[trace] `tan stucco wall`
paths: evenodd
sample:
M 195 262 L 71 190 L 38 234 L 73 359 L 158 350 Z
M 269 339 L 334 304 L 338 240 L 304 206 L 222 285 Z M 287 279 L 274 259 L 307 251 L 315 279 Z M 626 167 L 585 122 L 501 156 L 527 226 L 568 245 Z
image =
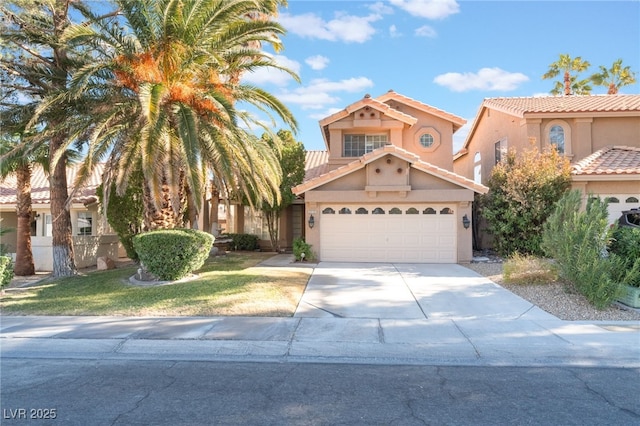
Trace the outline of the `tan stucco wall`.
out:
M 516 117 L 497 111 L 484 110 L 482 114 L 478 125 L 468 146 L 468 153 L 453 162 L 453 171 L 469 179 L 474 179 L 474 157 L 478 151 L 481 156 L 481 170 L 482 184 L 486 184 L 490 175 L 491 171 L 495 164 L 495 144 L 500 141 L 505 144 L 507 149 L 513 148 L 519 151 L 528 146 L 527 131 L 535 133 L 535 129 L 530 128 L 538 126 L 524 125 Z
M 454 163 L 453 171 L 472 180 L 474 176 L 474 157 L 477 152 L 481 153 L 482 175 L 482 183 L 485 185 L 495 163 L 494 144 L 501 140 L 506 141 L 507 148 L 512 148 L 519 152 L 529 148 L 531 139 L 535 140 L 535 146 L 539 149 L 549 148 L 548 130 L 553 123 L 560 123 L 567 126 L 568 133 L 567 148 L 567 155 L 572 162 L 579 161 L 596 151 L 607 146 L 631 146 L 640 147 L 640 117 L 592 117 L 588 116 L 570 117 L 527 118 L 523 119 L 494 110 L 484 110 L 479 119 L 478 123 L 467 148 L 469 153 L 457 159 Z
M 342 158 L 344 134 L 386 134 L 390 143 L 401 148 L 419 155 L 422 160 L 447 170 L 452 170 L 453 160 L 451 155 L 453 143 L 453 124 L 449 121 L 425 112 L 401 104 L 401 111 L 418 119 L 416 123 L 411 126 L 371 109 L 365 114 L 375 114 L 373 118 L 364 120 L 359 118 L 361 110 L 356 111 L 350 115 L 329 125 L 329 169 L 334 169 L 355 160 L 354 157 Z M 425 148 L 420 145 L 419 138 L 425 131 L 434 135 L 434 145 L 430 148 Z
M 393 156 L 388 164 L 386 156 L 370 163 L 367 167 L 305 193 L 306 209 L 305 220 L 305 241 L 313 246 L 313 250 L 318 256 L 321 250 L 320 233 L 322 223 L 321 206 L 328 203 L 337 204 L 359 203 L 364 206 L 385 207 L 394 204 L 439 202 L 454 204 L 456 208 L 458 240 L 457 245 L 459 263 L 469 262 L 472 258 L 472 236 L 471 229 L 464 229 L 462 219 L 465 214 L 471 219 L 471 203 L 475 197 L 473 191 L 447 181 L 419 170 L 411 169 L 409 173 L 398 173 L 397 169 L 407 165 L 405 161 Z M 365 188 L 376 188 L 372 183 L 384 186 L 386 190 L 374 191 L 366 191 Z M 309 215 L 314 215 L 315 225 L 313 229 L 308 226 Z M 374 176 L 367 186 L 367 175 Z M 377 180 L 380 175 L 390 178 Z M 405 191 L 407 185 L 410 185 L 411 190 Z M 380 169 L 380 173 L 376 173 L 374 169 Z M 394 184 L 399 190 L 393 190 Z

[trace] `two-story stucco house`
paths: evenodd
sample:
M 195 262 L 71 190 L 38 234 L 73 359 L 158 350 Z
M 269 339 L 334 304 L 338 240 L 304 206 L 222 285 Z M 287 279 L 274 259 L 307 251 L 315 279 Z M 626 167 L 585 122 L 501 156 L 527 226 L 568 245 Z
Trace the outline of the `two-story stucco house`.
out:
M 617 220 L 623 210 L 640 207 L 640 95 L 589 95 L 585 96 L 558 96 L 485 99 L 479 109 L 462 149 L 454 155 L 454 171 L 478 183 L 486 183 L 493 168 L 509 148 L 521 153 L 532 146 L 539 150 L 554 146 L 570 160 L 572 167 L 572 188 L 581 190 L 585 197 L 598 196 L 609 201 L 609 222 Z
M 471 205 L 475 193 L 486 193 L 487 187 L 453 172 L 453 134 L 466 123 L 462 118 L 397 93 L 390 91 L 376 98 L 369 95 L 319 122 L 328 153 L 312 152 L 307 156 L 307 175 L 304 182 L 292 189 L 304 202 L 303 218 L 305 238 L 321 261 L 464 263 L 472 260 Z

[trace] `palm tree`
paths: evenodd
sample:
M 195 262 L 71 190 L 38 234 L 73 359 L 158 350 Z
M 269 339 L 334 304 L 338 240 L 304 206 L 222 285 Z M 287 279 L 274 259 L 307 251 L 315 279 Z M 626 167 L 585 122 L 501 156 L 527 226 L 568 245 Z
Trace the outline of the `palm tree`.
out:
M 0 66 L 3 94 L 9 92 L 14 95 L 3 96 L 2 113 L 13 108 L 30 107 L 32 112 L 31 120 L 25 128 L 26 132 L 18 149 L 32 151 L 47 146 L 50 163 L 49 178 L 50 182 L 52 225 L 53 274 L 57 277 L 76 274 L 69 206 L 69 196 L 66 175 L 66 149 L 69 143 L 68 134 L 63 127 L 68 117 L 76 113 L 75 105 L 65 102 L 64 94 L 71 72 L 89 58 L 85 51 L 75 50 L 61 41 L 62 34 L 70 22 L 70 15 L 76 6 L 81 6 L 81 0 L 52 0 L 45 2 L 23 0 L 5 2 L 0 8 L 0 38 L 4 43 Z
M 262 67 L 278 68 L 296 75 L 278 65 L 258 47 L 261 42 L 271 43 L 277 50 L 282 46 L 278 36 L 285 31 L 280 25 L 266 18 L 253 19 L 249 16 L 274 14 L 280 1 L 236 0 L 218 1 L 212 0 L 115 0 L 122 17 L 120 21 L 101 19 L 86 8 L 82 11 L 94 25 L 70 27 L 65 34 L 64 42 L 92 44 L 98 49 L 97 59 L 72 77 L 72 99 L 82 99 L 83 105 L 92 105 L 91 114 L 69 123 L 74 130 L 73 138 L 88 141 L 86 158 L 80 178 L 87 175 L 94 163 L 109 156 L 104 188 L 111 188 L 110 181 L 116 182 L 117 191 L 124 191 L 128 178 L 137 159 L 141 160 L 145 184 L 145 224 L 147 228 L 180 226 L 187 194 L 192 205 L 199 206 L 207 179 L 212 180 L 218 189 L 229 193 L 232 188 L 245 192 L 259 192 L 271 197 L 280 183 L 280 170 L 276 155 L 267 143 L 247 130 L 246 126 L 259 126 L 273 135 L 272 129 L 236 107 L 237 103 L 247 103 L 276 116 L 294 130 L 297 124 L 288 109 L 267 91 L 241 82 L 240 75 Z
M 608 70 L 605 66 L 600 66 L 600 72 L 592 75 L 591 80 L 596 86 L 604 86 L 608 88 L 607 94 L 617 94 L 621 87 L 633 84 L 636 82 L 635 73 L 631 71 L 630 66 L 622 67 L 622 59 L 617 59 Z
M 549 70 L 543 75 L 543 79 L 551 79 L 563 72 L 563 80 L 555 82 L 554 88 L 549 93 L 556 95 L 564 94 L 566 96 L 574 94 L 577 95 L 588 95 L 592 91 L 589 85 L 590 79 L 578 80 L 577 75 L 573 75 L 572 73 L 584 72 L 590 66 L 589 62 L 582 60 L 582 57 L 571 58 L 569 54 L 560 54 L 559 60 L 549 65 Z
M 31 223 L 33 219 L 32 211 L 31 190 L 31 182 L 32 158 L 18 154 L 11 157 L 5 157 L 4 154 L 14 151 L 14 146 L 17 143 L 8 139 L 4 128 L 3 130 L 2 140 L 0 140 L 0 154 L 3 154 L 3 160 L 0 163 L 0 178 L 4 179 L 11 174 L 15 174 L 16 178 L 16 202 L 17 224 L 16 256 L 14 268 L 14 274 L 20 276 L 26 276 L 35 274 L 35 268 L 32 250 L 31 239 Z

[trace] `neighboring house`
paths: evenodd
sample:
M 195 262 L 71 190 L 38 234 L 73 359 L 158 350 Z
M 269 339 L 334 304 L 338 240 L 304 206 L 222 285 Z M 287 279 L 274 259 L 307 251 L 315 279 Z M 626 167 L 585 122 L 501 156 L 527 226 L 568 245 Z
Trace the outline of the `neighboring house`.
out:
M 99 212 L 96 191 L 102 180 L 103 164 L 98 164 L 87 184 L 73 195 L 70 209 L 76 266 L 80 268 L 96 265 L 96 258 L 105 255 L 117 260 L 119 252 L 118 236 L 112 232 L 105 219 Z M 49 271 L 53 270 L 52 241 L 52 218 L 50 210 L 50 202 L 49 181 L 41 166 L 37 165 L 33 167 L 31 182 L 31 192 L 33 212 L 31 240 L 36 271 Z M 3 228 L 17 228 L 16 199 L 16 182 L 15 175 L 9 175 L 0 185 L 0 214 Z M 2 243 L 7 246 L 10 253 L 15 253 L 16 243 L 16 232 L 11 232 L 2 236 Z M 67 181 L 73 184 L 79 165 L 70 165 L 67 170 Z
M 475 193 L 486 193 L 486 187 L 453 172 L 453 134 L 466 123 L 463 119 L 400 94 L 390 91 L 374 99 L 369 95 L 319 122 L 328 153 L 313 151 L 307 154 L 307 174 L 304 182 L 292 189 L 305 204 L 291 206 L 298 210 L 296 223 L 320 261 L 463 263 L 472 260 L 471 205 Z
M 494 167 L 509 148 L 521 152 L 533 146 L 539 151 L 554 146 L 569 159 L 572 165 L 572 187 L 581 190 L 585 199 L 591 195 L 609 199 L 609 218 L 611 223 L 619 217 L 621 211 L 640 206 L 640 95 L 590 95 L 586 96 L 557 96 L 518 98 L 486 98 L 479 109 L 462 149 L 454 155 L 454 171 L 478 183 L 486 183 Z

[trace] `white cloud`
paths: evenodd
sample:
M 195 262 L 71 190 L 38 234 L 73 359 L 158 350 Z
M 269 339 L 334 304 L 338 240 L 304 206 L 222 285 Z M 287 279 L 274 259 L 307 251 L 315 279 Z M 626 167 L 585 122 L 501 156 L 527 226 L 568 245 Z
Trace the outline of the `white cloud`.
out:
M 337 108 L 333 107 L 335 108 L 329 108 L 327 109 L 323 112 L 311 114 L 307 117 L 314 119 L 319 120 L 321 120 L 329 116 L 342 110 L 344 108 Z
M 293 15 L 286 13 L 282 13 L 279 18 L 279 22 L 290 32 L 304 38 L 314 38 L 331 41 L 341 41 L 349 43 L 362 43 L 370 39 L 376 31 L 371 23 L 376 21 L 382 18 L 380 14 L 375 13 L 367 16 L 355 16 L 344 13 L 336 13 L 335 18 L 326 22 L 316 14 L 310 13 L 299 15 Z
M 414 33 L 416 36 L 433 38 L 437 36 L 436 30 L 427 25 L 423 25 L 415 30 Z
M 394 11 L 393 8 L 387 5 L 383 2 L 379 1 L 369 6 L 369 10 L 370 10 L 375 13 L 380 14 L 393 14 Z
M 455 92 L 461 92 L 473 90 L 498 91 L 508 91 L 515 90 L 520 84 L 530 80 L 527 76 L 521 73 L 511 73 L 496 67 L 492 68 L 482 68 L 476 73 L 446 73 L 435 77 L 434 82 Z
M 459 12 L 459 4 L 454 0 L 390 0 L 390 3 L 395 6 L 404 10 L 413 16 L 435 20 L 438 19 L 443 19 L 451 15 Z
M 305 61 L 313 70 L 321 70 L 325 68 L 326 68 L 330 61 L 327 57 L 320 55 L 317 55 L 306 58 Z
M 332 81 L 325 79 L 315 79 L 311 81 L 309 85 L 296 88 L 290 91 L 286 90 L 277 95 L 278 99 L 284 102 L 298 105 L 303 109 L 320 109 L 327 108 L 327 105 L 335 104 L 341 100 L 335 93 L 345 92 L 349 93 L 360 92 L 368 88 L 373 86 L 373 82 L 369 79 L 365 77 L 357 77 L 336 81 Z
M 262 67 L 254 71 L 243 74 L 242 80 L 243 82 L 257 85 L 272 84 L 279 86 L 285 86 L 293 81 L 293 77 L 289 74 L 277 68 Z M 293 71 L 297 74 L 300 74 L 301 64 L 298 62 L 281 55 L 274 55 L 272 58 L 274 63 Z
M 396 26 L 395 25 L 391 25 L 389 28 L 389 33 L 392 38 L 394 38 L 402 36 L 403 35 L 399 32 L 398 31 Z

